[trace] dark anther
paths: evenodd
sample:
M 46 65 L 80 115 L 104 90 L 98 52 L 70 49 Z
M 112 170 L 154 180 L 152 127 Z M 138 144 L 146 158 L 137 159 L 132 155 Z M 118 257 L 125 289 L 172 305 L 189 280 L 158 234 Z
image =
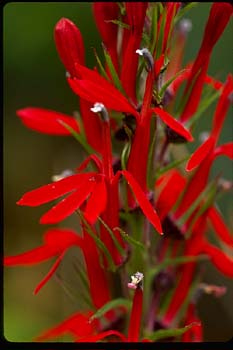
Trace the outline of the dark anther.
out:
M 174 96 L 173 95 L 169 90 L 170 89 L 166 89 L 166 90 L 162 99 L 162 104 L 165 108 L 170 103 Z
M 170 289 L 174 286 L 175 280 L 175 275 L 173 271 L 169 270 L 163 270 L 156 274 L 153 280 L 152 287 L 153 290 L 156 291 L 160 292 L 164 292 Z
M 134 135 L 135 130 L 136 126 L 136 122 L 135 117 L 129 114 L 126 114 L 122 121 L 123 122 L 123 126 L 118 129 L 115 133 L 115 138 L 120 141 L 129 141 L 129 136 L 126 130 L 127 128 L 131 134 Z
M 177 133 L 168 126 L 167 125 L 165 130 L 167 138 L 169 143 L 185 143 L 188 141 L 185 138 Z
M 182 232 L 177 226 L 172 219 L 168 216 L 166 216 L 162 223 L 162 228 L 164 233 L 164 237 L 179 240 L 183 240 L 184 238 L 184 236 Z
M 117 172 L 117 171 L 122 170 L 121 166 L 121 162 L 120 158 L 118 158 L 114 160 L 112 165 L 113 167 L 113 171 L 115 175 Z

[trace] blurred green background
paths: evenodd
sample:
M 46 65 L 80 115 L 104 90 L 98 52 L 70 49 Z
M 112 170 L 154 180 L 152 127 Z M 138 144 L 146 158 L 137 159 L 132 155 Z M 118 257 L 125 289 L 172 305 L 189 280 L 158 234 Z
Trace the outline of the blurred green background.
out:
M 25 128 L 15 114 L 15 110 L 28 106 L 35 106 L 52 109 L 69 114 L 78 109 L 77 99 L 66 83 L 64 68 L 57 54 L 53 37 L 54 26 L 60 18 L 66 17 L 73 21 L 81 30 L 85 45 L 87 66 L 93 67 L 95 63 L 92 47 L 97 48 L 97 52 L 101 55 L 100 39 L 93 20 L 91 3 L 47 2 L 48 3 L 12 2 L 4 6 L 3 26 L 4 52 L 4 247 L 5 255 L 14 255 L 40 245 L 42 241 L 42 234 L 48 228 L 38 224 L 40 216 L 52 205 L 44 205 L 38 208 L 20 207 L 15 204 L 22 194 L 29 190 L 51 182 L 51 176 L 67 168 L 75 168 L 83 154 L 76 141 L 68 137 L 49 136 L 37 133 Z M 4 335 L 8 340 L 17 342 L 30 341 L 44 330 L 55 325 L 67 317 L 80 306 L 79 299 L 72 302 L 53 278 L 36 297 L 32 291 L 51 266 L 50 262 L 28 268 L 22 267 L 4 269 Z M 215 269 L 208 264 L 205 282 L 227 285 L 229 291 L 220 301 L 210 297 L 203 297 L 199 305 L 199 312 L 204 321 L 205 341 L 220 341 L 229 339 L 232 335 L 233 325 L 232 292 L 232 282 L 225 278 Z M 209 73 L 223 81 L 229 71 L 232 71 L 233 53 L 230 49 L 232 45 L 233 26 L 232 21 L 215 47 L 209 68 Z M 193 29 L 189 36 L 185 60 L 187 62 L 195 57 L 201 41 L 211 3 L 200 3 L 185 16 L 193 20 Z M 226 178 L 232 179 L 232 168 L 228 160 L 222 158 L 216 162 L 213 172 L 221 171 Z M 219 204 L 224 213 L 226 221 L 232 226 L 230 215 L 232 208 L 229 196 L 221 199 Z M 232 125 L 229 114 L 221 138 L 222 142 L 232 140 Z M 211 107 L 204 117 L 202 127 L 208 131 L 213 110 Z M 73 287 L 75 293 L 78 286 L 73 269 L 66 278 Z M 60 227 L 73 227 L 74 221 L 72 217 L 61 223 Z

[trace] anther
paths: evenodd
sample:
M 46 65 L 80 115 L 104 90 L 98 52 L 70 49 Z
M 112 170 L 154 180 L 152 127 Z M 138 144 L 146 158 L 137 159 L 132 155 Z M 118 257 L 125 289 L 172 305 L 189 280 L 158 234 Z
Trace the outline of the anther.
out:
M 136 272 L 135 274 L 131 276 L 131 281 L 132 282 L 128 283 L 128 288 L 133 289 L 142 288 L 143 286 L 143 280 L 144 276 L 143 273 L 139 272 Z
M 152 70 L 154 66 L 154 60 L 152 55 L 148 49 L 146 48 L 142 48 L 144 49 L 137 49 L 136 52 L 138 55 L 143 56 L 146 61 L 148 70 Z
M 95 113 L 100 113 L 102 120 L 106 122 L 109 122 L 109 116 L 107 110 L 103 104 L 98 102 L 96 102 L 92 108 L 90 108 L 91 111 Z

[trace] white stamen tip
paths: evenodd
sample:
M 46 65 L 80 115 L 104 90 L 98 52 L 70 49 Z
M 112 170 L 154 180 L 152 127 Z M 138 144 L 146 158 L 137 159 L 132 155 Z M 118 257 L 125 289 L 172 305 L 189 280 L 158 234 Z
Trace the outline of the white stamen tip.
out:
M 95 113 L 97 113 L 102 112 L 105 108 L 105 107 L 102 103 L 96 102 L 92 108 L 90 108 L 91 111 Z
M 131 281 L 132 282 L 128 283 L 128 288 L 133 289 L 137 289 L 138 286 L 143 284 L 142 283 L 144 277 L 143 273 L 137 272 L 135 274 L 131 276 Z

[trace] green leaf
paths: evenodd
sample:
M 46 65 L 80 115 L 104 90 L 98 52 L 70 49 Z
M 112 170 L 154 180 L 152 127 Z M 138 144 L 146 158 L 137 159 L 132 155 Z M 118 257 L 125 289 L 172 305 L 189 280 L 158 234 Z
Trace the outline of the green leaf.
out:
M 130 25 L 122 22 L 118 20 L 109 20 L 105 21 L 108 23 L 109 22 L 116 24 L 122 28 L 124 29 L 128 29 L 129 30 L 130 29 Z
M 97 311 L 95 314 L 93 314 L 89 320 L 89 322 L 91 322 L 95 319 L 97 319 L 103 316 L 104 316 L 105 313 L 111 310 L 122 306 L 127 308 L 128 310 L 130 309 L 132 305 L 132 301 L 123 298 L 119 298 L 110 301 L 104 305 L 99 309 Z
M 220 93 L 220 91 L 216 91 L 215 93 L 211 94 L 212 95 L 207 97 L 209 98 L 203 98 L 199 106 L 197 111 L 192 117 L 186 124 L 188 129 L 192 128 L 193 130 L 193 126 L 200 117 L 214 101 L 219 97 Z
M 193 202 L 183 215 L 176 221 L 176 225 L 177 223 L 178 227 L 182 227 L 188 219 L 196 210 L 201 203 L 201 202 L 207 198 L 211 197 L 214 195 L 215 195 L 217 188 L 217 181 L 218 180 L 214 179 L 206 186 L 205 190 L 201 192 L 199 196 Z
M 130 152 L 131 147 L 131 143 L 129 142 L 127 142 L 124 147 L 122 151 L 121 158 L 121 166 L 123 170 L 125 170 L 127 166 L 127 163 Z M 127 127 L 124 129 L 128 129 Z
M 161 56 L 162 52 L 163 40 L 164 36 L 164 32 L 166 21 L 166 11 L 167 10 L 163 9 L 162 17 L 159 33 L 158 42 L 157 40 L 156 55 L 156 59 L 157 59 Z
M 166 166 L 162 168 L 159 169 L 156 174 L 154 181 L 156 181 L 161 175 L 174 168 L 178 168 L 177 167 L 188 159 L 189 159 L 190 155 L 187 156 L 181 159 L 177 160 L 175 160 Z
M 158 265 L 150 270 L 149 273 L 152 276 L 154 276 L 167 267 L 171 265 L 173 266 L 183 264 L 194 262 L 207 259 L 207 256 L 203 255 L 199 255 L 197 256 L 181 256 L 174 258 L 168 258 Z
M 134 246 L 143 250 L 143 251 L 145 250 L 145 246 L 142 243 L 135 239 L 131 236 L 129 235 L 124 231 L 118 227 L 114 228 L 114 230 L 118 230 L 122 236 L 125 240 L 126 241 Z
M 168 87 L 177 77 L 183 73 L 186 69 L 184 69 L 178 72 L 163 85 L 159 92 L 159 95 L 162 100 L 163 97 L 165 92 Z
M 81 219 L 85 225 L 85 228 L 88 234 L 95 240 L 96 244 L 101 251 L 102 249 L 103 253 L 104 253 L 109 265 L 109 269 L 114 272 L 116 271 L 116 266 L 112 257 L 112 256 L 106 246 L 102 241 L 93 231 L 91 227 L 84 217 L 80 210 L 77 210 L 77 212 Z
M 82 146 L 88 154 L 92 154 L 95 153 L 94 149 L 88 144 L 85 138 L 81 134 L 77 133 L 74 129 L 64 122 L 60 120 L 59 122 L 68 130 L 71 134 Z
M 122 94 L 126 95 L 126 94 L 123 88 L 120 80 L 116 71 L 113 63 L 111 57 L 107 51 L 103 44 L 104 55 L 106 60 L 106 64 L 107 63 L 113 82 L 116 87 Z
M 150 41 L 151 45 L 150 47 L 150 51 L 152 54 L 153 55 L 155 49 L 157 38 L 157 29 L 158 13 L 157 6 L 154 6 L 152 10 L 151 24 Z
M 105 228 L 109 233 L 117 249 L 120 254 L 120 255 L 124 256 L 125 255 L 125 251 L 120 244 L 115 236 L 113 231 L 111 229 L 104 221 L 101 217 L 98 217 L 98 219 Z
M 108 76 L 98 56 L 96 49 L 94 47 L 94 53 L 97 63 L 98 63 L 101 75 L 104 76 L 105 79 L 109 81 L 110 81 Z
M 193 2 L 186 4 L 184 7 L 179 10 L 175 18 L 174 22 L 175 24 L 184 16 L 186 12 L 193 8 L 197 5 L 198 5 L 198 2 Z
M 182 335 L 195 325 L 199 324 L 196 322 L 194 322 L 182 328 L 166 329 L 159 330 L 151 334 L 146 335 L 146 339 L 147 338 L 153 341 L 158 341 L 156 340 L 172 337 L 178 337 Z

